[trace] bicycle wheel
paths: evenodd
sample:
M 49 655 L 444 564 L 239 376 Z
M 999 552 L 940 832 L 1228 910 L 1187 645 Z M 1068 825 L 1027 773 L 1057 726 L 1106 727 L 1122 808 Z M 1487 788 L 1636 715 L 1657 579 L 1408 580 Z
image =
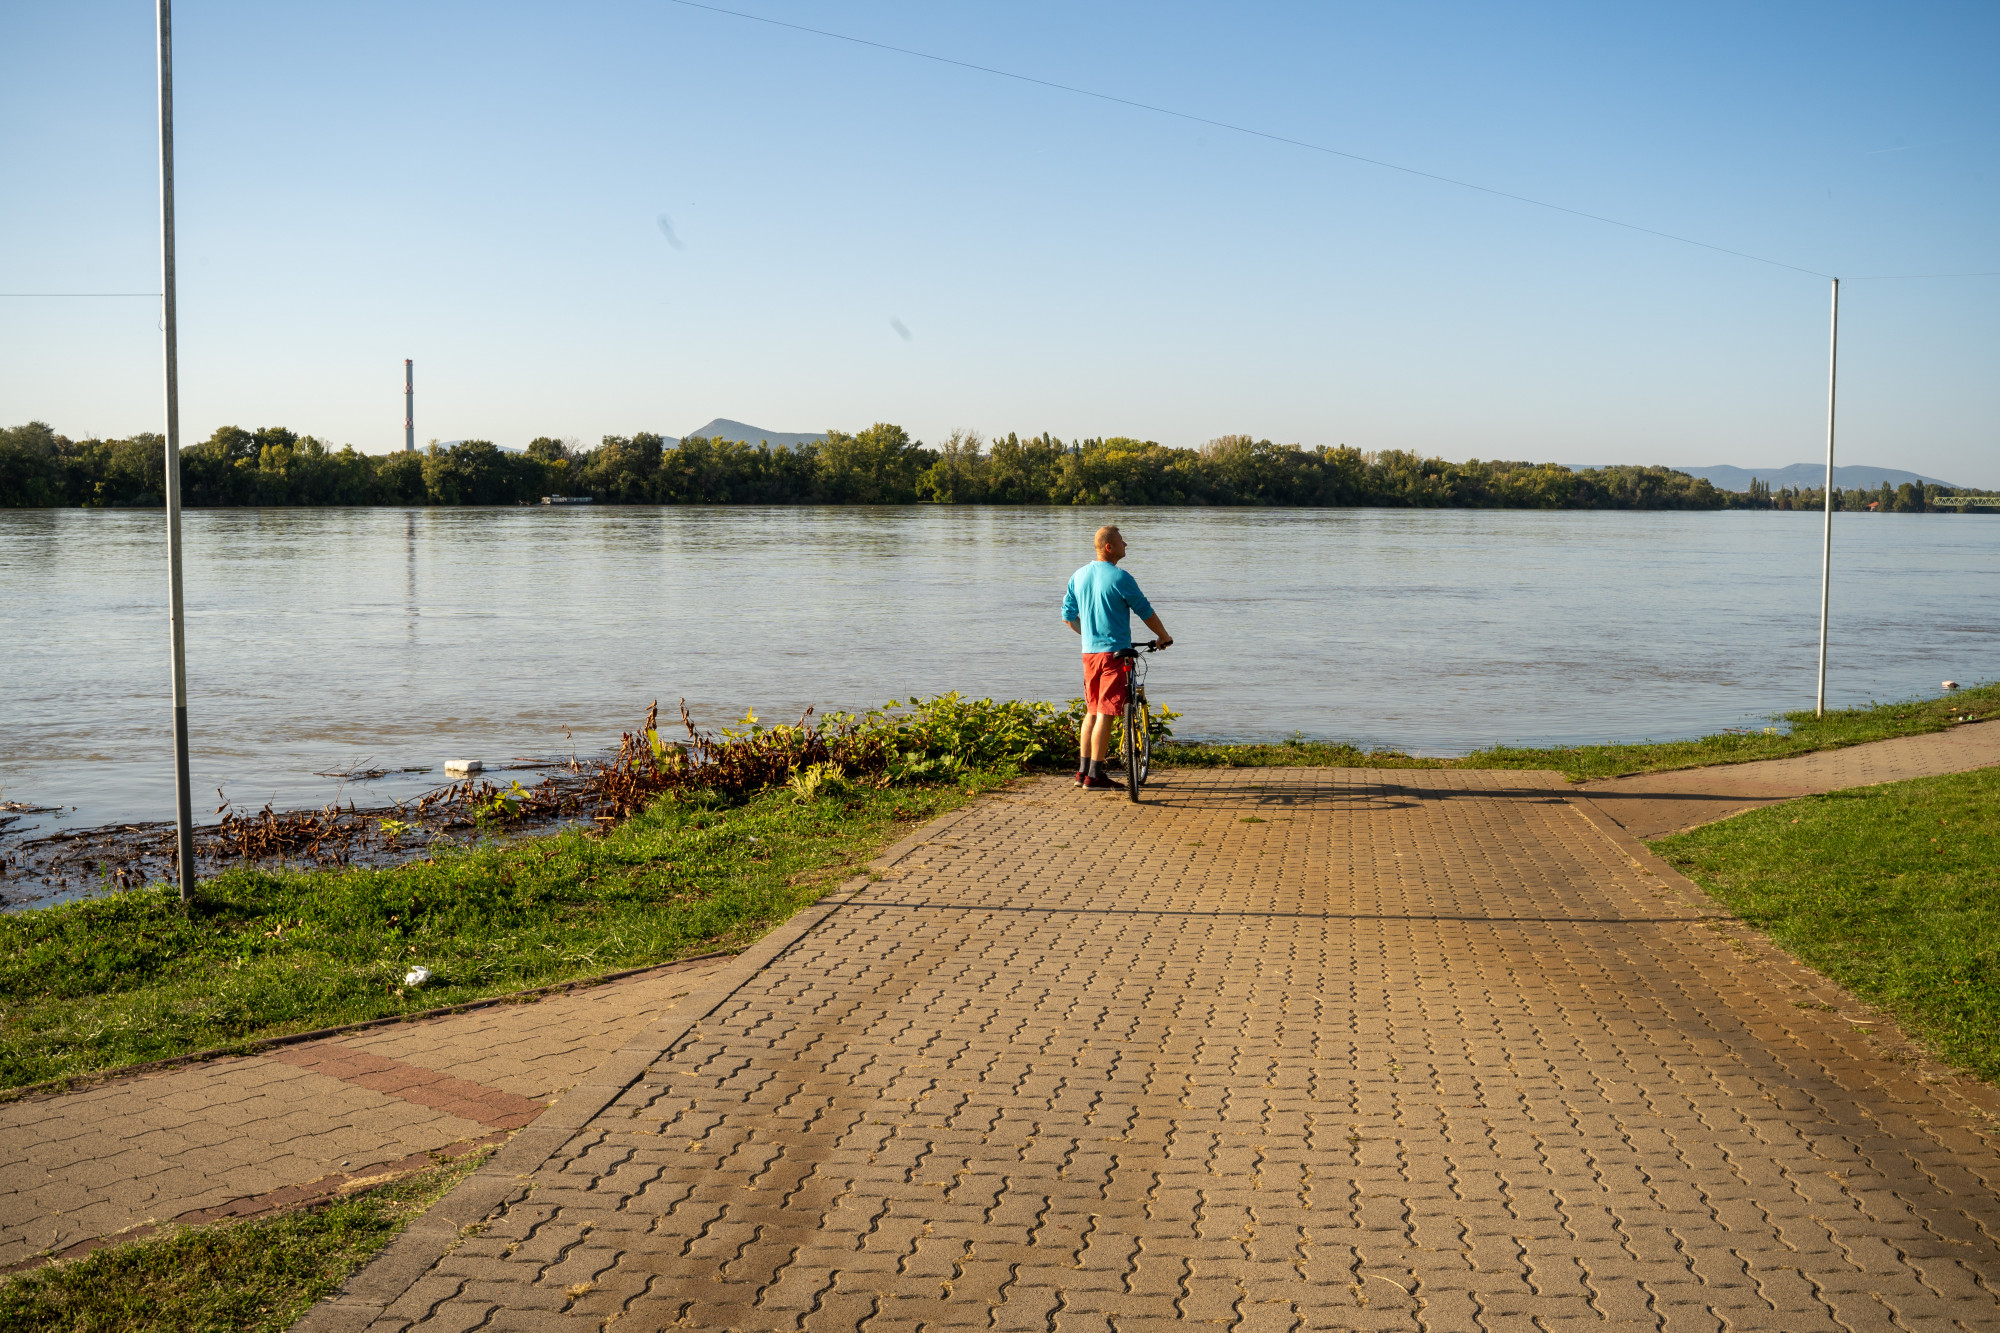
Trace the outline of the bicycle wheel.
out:
M 1142 786 L 1150 779 L 1151 742 L 1153 729 L 1148 701 L 1140 693 L 1135 704 L 1136 745 L 1134 751 L 1136 762 L 1138 784 Z
M 1143 712 L 1135 697 L 1129 695 L 1123 708 L 1125 773 L 1129 799 L 1136 803 L 1139 799 L 1139 789 L 1143 781 L 1142 763 L 1139 746 L 1143 730 Z

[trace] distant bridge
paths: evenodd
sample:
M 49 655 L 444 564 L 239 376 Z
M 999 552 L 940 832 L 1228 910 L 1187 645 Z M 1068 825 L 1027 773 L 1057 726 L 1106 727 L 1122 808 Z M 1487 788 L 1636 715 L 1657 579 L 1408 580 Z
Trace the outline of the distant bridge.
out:
M 1937 498 L 1928 502 L 1934 506 L 1984 507 L 1991 508 L 2000 508 L 2000 496 L 1951 496 Z

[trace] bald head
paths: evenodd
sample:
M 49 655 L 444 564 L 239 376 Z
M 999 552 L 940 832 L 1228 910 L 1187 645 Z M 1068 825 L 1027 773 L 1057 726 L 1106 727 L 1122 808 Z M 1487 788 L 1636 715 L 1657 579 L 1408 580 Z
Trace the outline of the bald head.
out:
M 1105 525 L 1097 530 L 1094 539 L 1094 546 L 1098 558 L 1116 564 L 1125 553 L 1127 546 L 1117 525 Z

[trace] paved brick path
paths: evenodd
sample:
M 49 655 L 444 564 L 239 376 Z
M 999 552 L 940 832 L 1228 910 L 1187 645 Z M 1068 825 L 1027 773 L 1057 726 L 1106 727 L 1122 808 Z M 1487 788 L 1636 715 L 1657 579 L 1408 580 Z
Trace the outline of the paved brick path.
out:
M 814 911 L 720 974 L 513 1141 L 301 1327 L 451 1330 L 538 1328 L 1134 1330 L 1185 1321 L 1243 1330 L 2000 1329 L 2000 1153 L 1979 1127 L 1996 1102 L 1858 1027 L 1842 996 L 1735 925 L 1549 774 L 1241 769 L 1175 774 L 1140 807 L 1043 779 L 949 817 L 846 903 Z
M 715 965 L 699 963 L 521 1005 L 497 1006 L 432 1020 L 365 1030 L 345 1037 L 111 1081 L 76 1093 L 0 1104 L 0 1272 L 150 1230 L 161 1221 L 195 1222 L 267 1213 L 426 1164 L 430 1153 L 476 1147 L 532 1121 L 548 1103 L 653 1021 Z
M 1947 731 L 1872 743 L 1776 760 L 1622 777 L 1583 784 L 1580 790 L 1637 838 L 1654 838 L 1759 806 L 1814 793 L 1958 772 L 2000 764 L 2000 721 L 1956 725 Z

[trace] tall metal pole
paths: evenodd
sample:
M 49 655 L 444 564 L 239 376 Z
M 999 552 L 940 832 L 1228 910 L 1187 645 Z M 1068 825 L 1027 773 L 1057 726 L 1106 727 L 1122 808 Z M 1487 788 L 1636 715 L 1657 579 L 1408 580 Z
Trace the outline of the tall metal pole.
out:
M 169 568 L 170 647 L 172 680 L 178 864 L 180 895 L 184 903 L 192 900 L 196 878 L 189 761 L 182 563 L 178 403 L 171 32 L 170 0 L 157 0 L 159 84 L 160 181 L 165 401 L 165 496 Z
M 405 452 L 414 452 L 413 400 L 413 360 L 406 358 L 405 364 L 406 374 L 406 410 L 405 431 L 406 437 Z
M 1837 387 L 1838 328 L 1840 283 L 1837 277 L 1831 280 L 1831 296 L 1826 468 L 1824 490 L 1824 522 L 1821 615 L 1820 619 L 1816 716 L 1823 716 L 1825 710 L 1829 599 L 1830 595 L 1830 563 L 1833 505 L 1833 480 Z

